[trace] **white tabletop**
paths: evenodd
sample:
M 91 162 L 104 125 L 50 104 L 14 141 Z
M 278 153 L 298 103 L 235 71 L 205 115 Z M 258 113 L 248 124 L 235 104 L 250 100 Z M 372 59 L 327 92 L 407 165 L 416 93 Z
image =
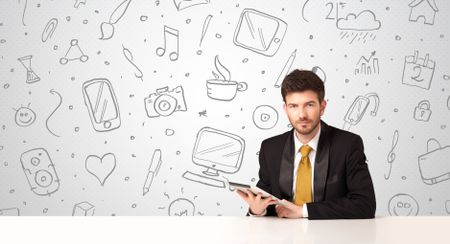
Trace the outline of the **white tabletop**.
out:
M 295 219 L 282 219 L 271 217 L 147 217 L 0 217 L 0 243 L 75 243 L 79 244 L 86 243 L 225 243 L 350 243 L 422 243 L 449 243 L 450 223 L 450 217 L 379 217 L 367 220 L 317 220 Z

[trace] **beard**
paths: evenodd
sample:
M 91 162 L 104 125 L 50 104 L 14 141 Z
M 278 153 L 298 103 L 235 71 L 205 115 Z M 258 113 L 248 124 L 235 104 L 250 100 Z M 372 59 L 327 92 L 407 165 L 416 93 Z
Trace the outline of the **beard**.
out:
M 316 120 L 302 119 L 304 120 L 299 120 L 294 123 L 293 122 L 293 126 L 297 132 L 298 133 L 301 135 L 309 135 L 317 128 L 320 123 L 320 119 Z

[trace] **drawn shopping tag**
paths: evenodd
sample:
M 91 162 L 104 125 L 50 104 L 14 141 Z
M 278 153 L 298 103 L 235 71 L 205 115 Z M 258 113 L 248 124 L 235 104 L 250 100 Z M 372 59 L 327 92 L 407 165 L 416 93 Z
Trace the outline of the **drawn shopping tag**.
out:
M 418 157 L 419 170 L 424 183 L 429 185 L 433 185 L 446 180 L 450 179 L 450 163 L 448 159 L 450 158 L 450 145 L 443 147 L 440 144 L 436 139 L 429 139 L 427 143 L 427 153 L 423 154 Z
M 425 122 L 429 121 L 432 112 L 431 109 L 430 102 L 426 100 L 421 100 L 415 108 L 414 113 L 414 119 L 418 121 L 425 121 Z
M 435 68 L 435 62 L 429 59 L 429 54 L 426 54 L 425 58 L 419 58 L 419 52 L 415 50 L 414 56 L 406 56 L 405 59 L 403 75 L 402 79 L 402 83 L 406 85 L 415 86 L 428 90 L 430 87 L 434 72 Z

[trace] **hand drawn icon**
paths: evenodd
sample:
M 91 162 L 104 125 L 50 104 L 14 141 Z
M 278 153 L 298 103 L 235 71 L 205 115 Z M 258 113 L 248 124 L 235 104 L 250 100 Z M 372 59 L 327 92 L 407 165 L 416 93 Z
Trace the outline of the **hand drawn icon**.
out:
M 209 98 L 216 100 L 225 101 L 230 101 L 234 99 L 238 91 L 240 92 L 247 90 L 247 83 L 243 82 L 231 81 L 231 74 L 229 70 L 220 62 L 217 55 L 215 57 L 214 63 L 217 73 L 213 71 L 212 73 L 216 79 L 211 79 L 206 81 L 207 94 Z
M 267 130 L 272 128 L 277 124 L 278 120 L 278 112 L 272 107 L 268 105 L 261 105 L 257 107 L 256 108 L 253 113 L 253 121 L 256 127 L 260 129 Z
M 154 179 L 157 175 L 161 166 L 162 162 L 161 155 L 161 150 L 159 149 L 155 149 L 153 153 L 152 159 L 150 164 L 145 182 L 143 188 L 143 196 L 144 196 L 148 193 Z
M 133 55 L 130 50 L 126 48 L 122 45 L 123 49 L 123 54 L 129 63 L 133 66 L 135 71 L 134 73 L 135 77 L 141 79 L 142 82 L 143 80 L 143 75 L 142 71 L 137 67 L 138 66 L 134 63 L 133 58 L 134 60 Z
M 199 47 L 200 46 L 201 48 L 202 43 L 207 31 L 212 17 L 213 17 L 212 15 L 208 15 L 205 19 L 203 25 L 200 41 Z
M 389 200 L 388 207 L 388 211 L 391 216 L 417 216 L 419 211 L 419 205 L 417 201 L 411 195 L 407 194 L 400 193 L 395 195 Z
M 156 54 L 161 57 L 165 54 L 168 49 L 169 49 L 169 60 L 174 61 L 178 60 L 179 54 L 179 31 L 176 29 L 166 26 L 164 26 L 164 47 L 158 47 L 156 50 Z
M 123 16 L 127 10 L 131 2 L 131 0 L 125 0 L 117 6 L 110 16 L 109 21 L 107 22 L 102 22 L 100 27 L 101 31 L 101 35 L 100 40 L 107 40 L 113 37 L 114 33 L 114 26 Z
M 427 152 L 424 154 L 418 156 L 419 169 L 422 180 L 425 184 L 432 185 L 439 183 L 446 180 L 450 179 L 450 164 L 448 159 L 450 158 L 450 145 L 442 147 L 440 143 L 436 139 L 432 138 L 427 141 Z
M 341 30 L 340 37 L 341 40 L 349 40 L 349 45 L 355 42 L 361 42 L 366 43 L 367 40 L 375 40 L 376 36 L 372 31 L 377 30 L 381 28 L 381 21 L 377 20 L 375 15 L 372 11 L 368 10 L 364 10 L 357 15 L 353 13 L 348 14 L 345 18 L 337 18 L 336 27 Z
M 85 167 L 88 172 L 97 178 L 97 179 L 101 185 L 103 187 L 107 179 L 112 173 L 114 170 L 116 166 L 116 158 L 114 154 L 112 153 L 106 153 L 108 154 L 104 154 L 101 158 L 98 156 L 94 155 L 90 155 L 86 158 L 85 163 Z
M 343 129 L 348 130 L 349 130 L 351 126 L 354 126 L 358 124 L 363 117 L 372 99 L 373 108 L 371 112 L 371 116 L 376 116 L 378 110 L 379 104 L 379 98 L 377 94 L 375 93 L 369 93 L 364 96 L 360 96 L 356 97 L 354 101 L 350 107 L 349 108 L 344 118 L 344 124 Z
M 20 216 L 20 210 L 18 208 L 14 207 L 15 208 L 10 208 L 0 209 L 0 216 Z
M 405 59 L 403 74 L 402 79 L 402 84 L 411 86 L 415 86 L 424 89 L 429 90 L 433 77 L 435 69 L 435 61 L 429 60 L 429 54 L 426 54 L 425 59 L 419 57 L 419 52 L 415 51 L 413 56 L 406 56 Z
M 93 126 L 96 131 L 101 132 L 108 131 L 119 128 L 121 124 L 120 114 L 117 99 L 111 84 L 109 80 L 102 78 L 95 79 L 89 80 L 83 83 L 82 90 L 85 104 L 88 110 L 91 121 Z
M 52 18 L 47 24 L 44 29 L 42 33 L 41 38 L 42 42 L 46 42 L 49 38 L 51 38 L 54 32 L 55 31 L 58 24 L 58 19 L 54 18 Z
M 447 214 L 450 214 L 450 200 L 447 200 L 445 203 L 445 207 Z
M 369 31 L 376 30 L 380 29 L 381 25 L 381 21 L 377 20 L 375 15 L 372 11 L 368 10 L 365 10 L 356 15 L 356 14 L 352 13 L 348 14 L 345 18 L 338 18 L 337 22 L 336 23 L 336 27 L 341 30 Z
M 75 8 L 79 8 L 79 7 L 81 4 L 86 5 L 87 0 L 75 0 L 74 7 Z
M 284 38 L 287 28 L 287 23 L 278 18 L 253 9 L 244 9 L 241 15 L 235 31 L 233 40 L 235 45 L 255 52 L 267 56 L 273 56 L 278 50 Z
M 27 127 L 33 124 L 36 118 L 36 115 L 34 111 L 30 109 L 30 104 L 32 103 L 30 103 L 26 106 L 28 107 L 21 106 L 21 107 L 17 109 L 13 109 L 16 111 L 15 116 L 15 122 L 18 126 L 23 127 Z
M 447 107 L 449 111 L 450 109 L 450 95 L 447 100 Z
M 27 55 L 29 56 L 24 56 L 18 59 L 25 68 L 26 68 L 27 72 L 27 76 L 26 83 L 30 84 L 36 82 L 40 81 L 40 79 L 38 75 L 32 70 L 31 65 L 32 55 Z
M 277 80 L 274 86 L 279 89 L 281 85 L 284 78 L 285 77 L 288 75 L 291 69 L 291 67 L 296 57 L 297 48 L 291 54 L 285 64 L 277 79 Z
M 239 170 L 242 163 L 245 147 L 245 141 L 240 137 L 230 133 L 207 127 L 204 127 L 198 132 L 192 156 L 193 164 L 208 168 L 200 174 L 187 171 L 183 174 L 183 178 L 206 185 L 225 188 L 225 181 L 219 177 L 219 171 L 224 173 L 231 174 L 235 173 Z
M 81 49 L 78 43 L 78 40 L 76 39 L 72 39 L 70 43 L 70 47 L 69 48 L 64 56 L 65 57 L 60 58 L 59 62 L 63 65 L 67 64 L 70 61 L 78 60 L 82 62 L 86 62 L 87 61 L 89 57 L 86 55 L 84 53 Z
M 62 102 L 62 98 L 61 94 L 60 94 L 56 91 L 53 89 L 52 90 L 51 88 L 50 93 L 55 95 L 56 94 L 58 96 L 59 100 L 59 102 L 57 106 L 56 107 L 48 117 L 46 120 L 46 127 L 49 132 L 53 135 L 57 137 L 61 137 L 60 136 L 56 134 L 51 130 L 50 129 L 48 123 L 49 120 L 58 109 L 61 106 Z
M 368 75 L 379 74 L 379 65 L 378 58 L 375 58 L 376 51 L 373 51 L 369 57 L 369 58 L 364 57 L 366 56 L 361 56 L 356 65 L 355 71 L 355 75 Z
M 392 145 L 387 157 L 387 161 L 389 165 L 389 169 L 387 174 L 384 174 L 384 178 L 387 180 L 390 178 L 392 169 L 393 162 L 395 161 L 396 157 L 395 149 L 398 143 L 399 138 L 399 134 L 398 130 L 395 130 L 394 133 L 392 141 Z
M 210 0 L 173 0 L 174 4 L 178 11 L 189 8 L 193 6 L 204 4 L 206 4 L 210 3 Z
M 436 13 L 439 11 L 436 4 L 434 0 L 414 0 L 409 4 L 410 10 L 410 12 L 409 21 L 414 22 L 418 22 L 419 19 L 423 19 L 423 24 L 433 25 L 435 20 Z
M 93 216 L 95 211 L 95 206 L 85 201 L 86 202 L 81 202 L 74 205 L 72 213 L 72 216 Z
M 25 17 L 27 6 L 27 4 L 28 0 L 25 0 L 25 2 L 22 14 L 22 22 L 23 26 L 26 26 L 25 21 Z M 20 2 L 20 0 L 19 0 L 19 4 Z
M 187 108 L 184 96 L 184 91 L 182 86 L 178 86 L 170 91 L 168 87 L 158 88 L 155 93 L 150 94 L 146 99 L 145 97 L 144 102 L 147 115 L 149 118 L 153 118 L 161 116 L 168 116 L 172 114 L 177 111 L 187 111 Z
M 183 198 L 178 198 L 170 203 L 168 210 L 168 215 L 171 216 L 194 216 L 195 212 L 195 206 L 193 202 L 187 199 Z
M 54 165 L 47 151 L 43 148 L 36 148 L 22 153 L 20 160 L 21 162 L 22 168 L 27 178 L 28 183 L 34 193 L 41 196 L 50 195 L 58 190 L 60 186 L 60 180 L 57 175 Z
M 306 19 L 305 14 L 306 11 L 305 10 L 307 5 L 310 0 L 306 0 L 303 5 L 302 8 L 302 12 L 301 10 L 302 14 L 302 17 L 305 22 L 310 22 Z
M 428 100 L 421 100 L 415 108 L 413 116 L 416 121 L 421 121 L 428 122 L 432 113 L 430 103 Z
M 327 79 L 325 71 L 320 67 L 318 66 L 314 66 L 312 69 L 312 70 L 323 82 L 324 84 L 326 81 L 326 77 Z

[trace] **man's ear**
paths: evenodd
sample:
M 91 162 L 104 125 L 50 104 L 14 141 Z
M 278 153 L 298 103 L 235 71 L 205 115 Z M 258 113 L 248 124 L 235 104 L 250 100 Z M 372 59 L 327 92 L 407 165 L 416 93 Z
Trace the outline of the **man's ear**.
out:
M 321 102 L 320 109 L 320 115 L 321 117 L 324 113 L 325 109 L 327 105 L 327 103 L 325 99 Z
M 283 108 L 286 113 L 287 113 L 287 106 L 285 101 L 283 104 Z

